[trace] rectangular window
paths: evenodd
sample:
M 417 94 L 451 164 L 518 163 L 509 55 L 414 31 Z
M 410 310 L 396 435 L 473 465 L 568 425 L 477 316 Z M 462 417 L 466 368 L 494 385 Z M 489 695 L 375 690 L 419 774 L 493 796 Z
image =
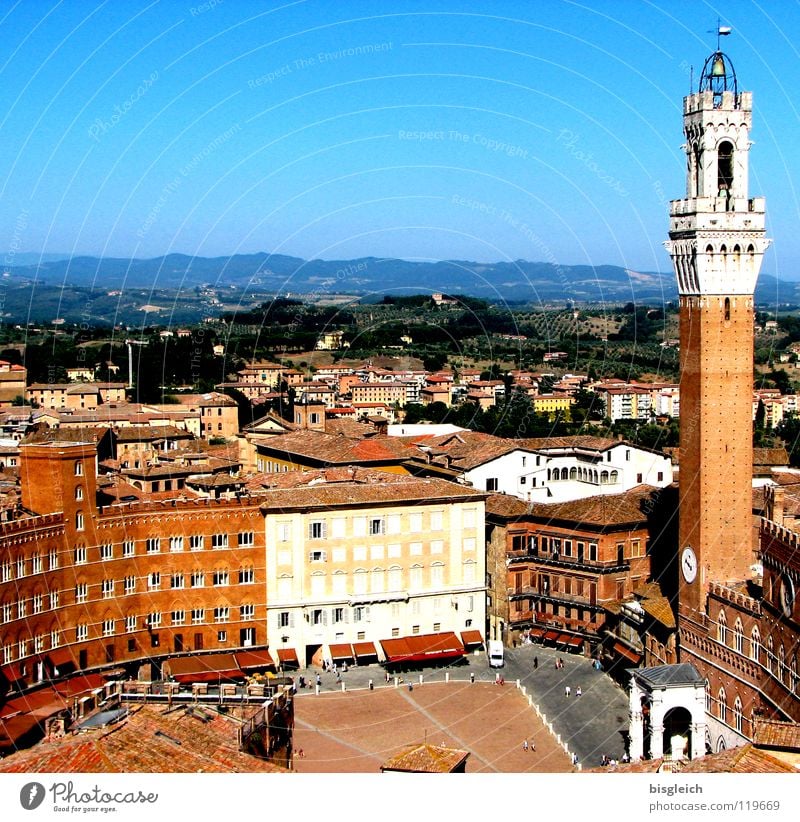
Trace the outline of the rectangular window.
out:
M 104 579 L 102 582 L 102 588 L 101 586 L 102 594 L 102 598 L 112 598 L 114 594 L 114 579 Z
M 10 562 L 4 561 L 0 567 L 0 582 L 9 582 L 12 578 L 12 566 Z
M 153 612 L 148 614 L 147 621 L 147 627 L 150 629 L 160 628 L 162 624 L 162 616 L 161 612 Z
M 190 539 L 190 550 L 195 551 L 203 550 L 204 543 L 204 539 L 203 535 L 191 535 L 189 539 Z
M 148 576 L 148 589 L 152 590 L 155 589 L 159 589 L 161 584 L 161 576 L 160 572 L 151 572 Z
M 422 530 L 422 513 L 410 513 L 409 516 L 409 532 L 414 533 L 420 533 Z
M 87 560 L 87 548 L 82 546 L 78 547 L 74 550 L 74 564 L 78 565 L 82 564 L 86 564 Z
M 644 554 L 642 548 L 642 543 L 641 539 L 631 539 L 631 557 L 634 558 L 642 557 Z
M 283 611 L 278 613 L 278 628 L 286 628 L 290 627 L 290 612 Z
M 357 606 L 353 608 L 354 622 L 360 622 L 367 621 L 368 617 L 368 610 L 369 610 L 367 606 Z
M 41 573 L 42 569 L 42 562 L 41 555 L 37 553 L 31 556 L 31 573 L 36 574 Z
M 217 550 L 221 549 L 225 549 L 229 547 L 229 539 L 227 533 L 218 533 L 212 535 L 212 548 Z
M 337 607 L 333 609 L 333 623 L 335 624 L 344 622 L 345 618 L 345 609 L 342 607 Z
M 217 635 L 217 639 L 218 643 L 223 643 L 227 642 L 227 631 L 223 630 L 222 631 L 218 631 Z
M 50 609 L 53 610 L 59 607 L 59 602 L 60 596 L 58 590 L 53 590 L 49 592 L 50 604 Z
M 589 561 L 597 561 L 598 551 L 598 547 L 596 543 L 589 543 Z
M 102 633 L 104 637 L 114 636 L 115 626 L 115 621 L 112 619 L 105 619 L 102 624 Z
M 174 589 L 181 589 L 185 588 L 185 576 L 183 572 L 178 572 L 172 574 L 170 578 L 170 587 Z
M 184 540 L 183 536 L 171 536 L 169 539 L 169 548 L 170 552 L 179 552 L 184 550 Z
M 88 591 L 88 587 L 87 583 L 80 583 L 76 585 L 76 603 L 84 603 L 87 601 Z
M 433 531 L 439 531 L 443 529 L 443 511 L 432 511 L 430 514 L 430 529 Z
M 240 620 L 251 620 L 255 618 L 255 606 L 252 604 L 245 604 L 240 606 Z
M 566 538 L 563 542 L 563 555 L 566 557 L 572 557 L 572 540 L 566 540 Z
M 200 624 L 204 622 L 205 616 L 204 609 L 200 608 L 196 608 L 191 610 L 191 616 L 192 624 Z
M 50 632 L 50 648 L 58 648 L 61 644 L 61 634 L 59 630 L 55 629 Z
M 441 623 L 437 622 L 436 621 L 433 625 L 433 630 L 436 634 L 437 633 L 441 631 Z
M 249 584 L 254 583 L 254 569 L 251 567 L 244 567 L 239 570 L 238 577 L 239 584 Z
M 444 542 L 441 540 L 432 540 L 430 544 L 430 551 L 432 555 L 441 554 L 443 551 Z
M 19 619 L 23 618 L 27 616 L 27 600 L 23 598 L 17 602 L 17 618 Z
M 34 614 L 42 613 L 43 608 L 43 595 L 40 593 L 36 593 L 32 598 L 32 609 Z
M 309 539 L 324 539 L 326 536 L 326 523 L 323 521 L 314 521 L 309 523 Z
M 100 545 L 100 560 L 108 560 L 113 559 L 113 544 L 109 543 Z
M 123 542 L 122 553 L 122 557 L 131 557 L 135 555 L 135 544 L 134 540 L 126 540 Z
M 50 571 L 57 569 L 59 566 L 59 560 L 58 553 L 56 549 L 50 549 L 48 556 L 48 566 Z
M 88 639 L 88 625 L 84 624 L 78 624 L 76 627 L 76 641 L 84 641 Z
M 229 621 L 229 607 L 225 606 L 219 606 L 214 608 L 214 621 L 218 623 L 223 622 Z
M 151 537 L 146 539 L 146 553 L 149 554 L 160 553 L 160 538 L 155 537 Z
M 238 547 L 248 547 L 254 545 L 254 532 L 240 532 L 238 535 Z
M 215 570 L 213 574 L 213 586 L 225 586 L 229 585 L 229 574 L 228 570 Z
M 125 629 L 127 633 L 134 633 L 137 629 L 137 617 L 134 615 L 128 615 L 125 619 Z
M 76 531 L 84 531 L 85 527 L 84 513 L 76 513 Z
M 486 490 L 492 492 L 496 492 L 498 489 L 498 478 L 486 478 Z
M 13 644 L 7 644 L 3 646 L 3 663 L 8 664 L 12 662 L 14 658 L 13 651 Z
M 205 577 L 204 572 L 200 571 L 196 571 L 191 573 L 190 582 L 191 587 L 204 587 L 205 583 Z
M 374 517 L 369 519 L 369 535 L 374 536 L 383 535 L 385 532 L 385 520 L 381 517 Z
M 136 580 L 135 576 L 126 576 L 124 579 L 124 593 L 129 594 L 134 593 L 136 588 Z
M 327 551 L 318 550 L 309 552 L 309 562 L 325 562 L 327 559 Z
M 412 628 L 412 634 L 416 634 L 415 635 L 420 633 L 420 626 L 418 625 L 413 625 Z
M 186 613 L 184 609 L 179 609 L 171 612 L 171 621 L 172 625 L 181 625 L 185 624 L 186 618 Z
M 13 612 L 12 603 L 4 603 L 2 607 L 2 622 L 5 623 L 12 621 L 13 617 Z
M 286 542 L 290 541 L 291 537 L 291 523 L 287 522 L 281 522 L 277 524 L 277 537 L 279 542 Z

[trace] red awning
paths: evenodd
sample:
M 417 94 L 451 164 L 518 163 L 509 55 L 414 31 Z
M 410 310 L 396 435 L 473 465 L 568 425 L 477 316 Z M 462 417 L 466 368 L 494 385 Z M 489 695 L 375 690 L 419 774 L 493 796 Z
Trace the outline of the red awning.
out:
M 284 666 L 288 664 L 299 667 L 299 660 L 295 649 L 291 648 L 282 648 L 277 650 L 279 663 Z
M 48 655 L 51 663 L 56 667 L 60 667 L 70 663 L 76 667 L 78 662 L 77 657 L 71 647 L 61 647 L 50 651 Z
M 461 638 L 465 647 L 470 646 L 479 646 L 483 644 L 483 639 L 479 630 L 469 630 L 461 632 Z
M 571 636 L 567 638 L 567 643 L 569 646 L 577 648 L 582 644 L 583 640 L 580 636 Z
M 243 670 L 261 668 L 275 667 L 275 663 L 271 655 L 268 650 L 261 650 L 259 651 L 252 651 L 236 652 L 235 657 L 239 668 Z
M 378 656 L 377 650 L 373 642 L 357 642 L 352 645 L 356 657 L 359 658 Z
M 628 648 L 620 642 L 616 642 L 614 645 L 614 651 L 630 661 L 632 663 L 636 665 L 640 662 L 642 655 Z
M 427 662 L 439 659 L 463 656 L 465 647 L 452 631 L 438 634 L 416 635 L 380 641 L 388 663 Z
M 353 659 L 353 651 L 351 645 L 346 643 L 342 643 L 338 644 L 329 644 L 330 657 L 332 660 Z
M 233 654 L 220 653 L 200 656 L 189 656 L 170 659 L 163 664 L 163 671 L 169 673 L 177 682 L 212 682 L 233 679 L 244 679 L 244 674 L 240 669 L 236 659 Z
M 537 627 L 532 627 L 529 632 L 530 636 L 534 638 L 542 638 L 545 634 L 545 629 Z
M 560 636 L 559 632 L 551 630 L 547 630 L 544 635 L 544 641 L 557 641 Z

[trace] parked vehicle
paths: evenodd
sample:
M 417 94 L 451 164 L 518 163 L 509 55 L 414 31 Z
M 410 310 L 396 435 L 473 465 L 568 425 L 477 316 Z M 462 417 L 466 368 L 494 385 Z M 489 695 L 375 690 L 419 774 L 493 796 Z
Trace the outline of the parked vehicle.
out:
M 489 663 L 489 667 L 494 668 L 500 668 L 504 666 L 504 649 L 501 641 L 497 640 L 488 640 L 487 645 L 487 655 Z

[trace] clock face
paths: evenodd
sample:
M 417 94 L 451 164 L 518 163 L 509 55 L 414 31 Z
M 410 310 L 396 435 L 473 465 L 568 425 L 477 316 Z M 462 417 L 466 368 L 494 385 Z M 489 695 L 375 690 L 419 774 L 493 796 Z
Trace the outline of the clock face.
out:
M 781 580 L 780 595 L 780 601 L 781 607 L 785 616 L 791 617 L 793 610 L 795 595 L 795 591 L 793 582 L 788 576 L 784 575 Z
M 680 563 L 682 575 L 687 583 L 692 583 L 695 579 L 697 575 L 698 564 L 695 553 L 691 547 L 687 546 L 683 550 Z

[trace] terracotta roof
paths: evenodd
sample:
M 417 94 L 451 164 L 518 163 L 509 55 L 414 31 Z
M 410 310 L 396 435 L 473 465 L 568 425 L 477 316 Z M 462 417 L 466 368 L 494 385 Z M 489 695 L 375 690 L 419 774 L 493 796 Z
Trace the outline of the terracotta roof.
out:
M 773 448 L 753 448 L 753 465 L 789 466 L 789 456 L 785 447 L 775 447 Z
M 405 747 L 397 754 L 384 763 L 381 770 L 395 770 L 422 773 L 450 773 L 463 762 L 469 755 L 468 751 L 424 744 L 416 744 Z
M 765 748 L 775 748 L 789 750 L 800 751 L 800 727 L 797 723 L 763 719 L 755 719 L 754 742 L 757 746 Z
M 193 435 L 188 431 L 169 425 L 159 425 L 155 426 L 143 425 L 132 425 L 118 428 L 115 432 L 118 442 L 122 443 L 131 442 L 149 442 L 157 440 L 170 438 L 189 439 L 194 439 Z
M 647 485 L 641 485 L 621 494 L 611 495 L 600 495 L 559 503 L 537 503 L 532 506 L 530 514 L 536 520 L 546 519 L 605 526 L 647 522 L 645 503 L 657 489 Z
M 623 444 L 622 440 L 589 436 L 590 435 L 575 435 L 577 436 L 536 438 L 522 439 L 517 441 L 519 446 L 533 450 L 544 450 L 556 448 L 577 448 L 604 451 L 613 446 Z
M 202 722 L 188 715 L 185 710 L 165 712 L 163 708 L 145 705 L 133 710 L 117 725 L 55 740 L 42 742 L 30 749 L 12 754 L 0 761 L 0 772 L 15 773 L 113 773 L 136 772 L 142 773 L 173 772 L 277 772 L 283 770 L 276 765 L 239 751 L 237 736 L 239 721 L 209 712 L 211 719 Z
M 680 773 L 798 773 L 797 769 L 751 744 L 747 744 L 741 747 L 732 748 L 681 763 Z M 655 773 L 663 766 L 664 759 L 656 759 L 617 765 L 613 767 L 591 769 L 589 772 L 624 773 Z
M 491 494 L 486 501 L 486 514 L 500 517 L 509 518 L 523 517 L 530 514 L 532 506 L 515 496 L 506 494 Z
M 362 468 L 351 467 L 333 470 L 283 472 L 275 474 L 263 474 L 250 478 L 247 482 L 248 490 L 262 494 L 264 509 L 290 510 L 303 507 L 314 508 L 343 505 L 396 504 L 412 501 L 424 502 L 441 499 L 458 499 L 479 501 L 485 499 L 485 494 L 449 481 L 436 478 L 421 478 Z
M 297 457 L 318 463 L 337 464 L 344 465 L 365 462 L 399 462 L 407 456 L 408 449 L 406 445 L 396 443 L 392 437 L 375 437 L 367 439 L 355 440 L 341 434 L 336 435 L 310 430 L 303 430 L 274 436 L 267 440 L 258 442 L 257 447 L 278 453 L 288 458 Z

